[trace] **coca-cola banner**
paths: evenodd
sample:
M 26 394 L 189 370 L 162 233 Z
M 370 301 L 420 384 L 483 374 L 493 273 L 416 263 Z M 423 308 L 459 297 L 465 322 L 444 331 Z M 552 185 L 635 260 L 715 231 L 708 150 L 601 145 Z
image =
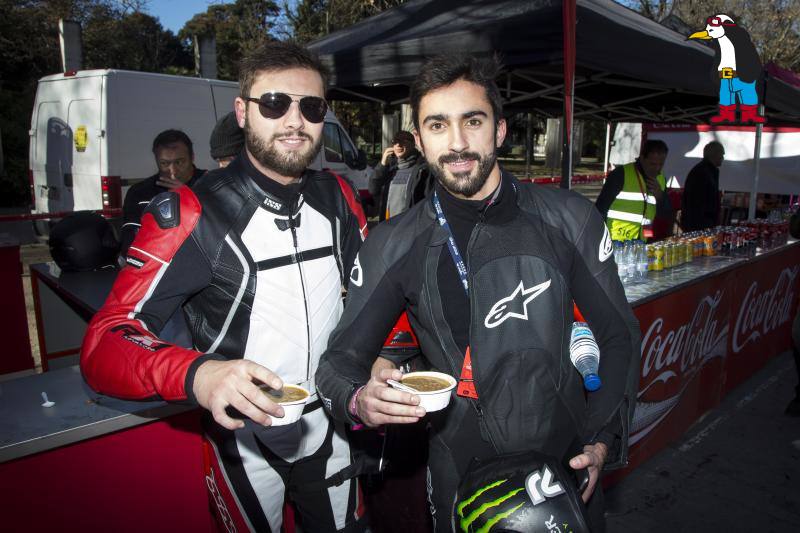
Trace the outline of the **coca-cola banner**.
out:
M 733 272 L 729 271 L 689 285 L 677 291 L 634 308 L 642 333 L 640 385 L 629 442 L 631 446 L 631 467 L 635 466 L 683 434 L 700 415 L 717 404 L 722 396 L 722 379 L 729 340 Z
M 734 388 L 765 364 L 768 359 L 791 348 L 791 327 L 798 299 L 798 288 L 800 265 L 800 246 L 795 245 L 779 252 L 758 257 L 736 271 L 728 361 L 726 365 L 725 393 Z

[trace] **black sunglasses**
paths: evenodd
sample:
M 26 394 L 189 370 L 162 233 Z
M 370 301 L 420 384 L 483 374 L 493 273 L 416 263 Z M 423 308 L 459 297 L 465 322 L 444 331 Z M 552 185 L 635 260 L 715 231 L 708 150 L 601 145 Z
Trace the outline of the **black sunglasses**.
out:
M 312 96 L 307 96 L 277 92 L 265 93 L 259 98 L 241 96 L 244 100 L 258 104 L 261 115 L 268 119 L 277 119 L 285 115 L 290 107 L 293 101 L 298 101 L 300 111 L 304 118 L 312 123 L 318 123 L 323 122 L 325 116 L 328 108 L 327 102 L 323 98 Z M 299 100 L 294 100 L 291 96 L 300 96 Z

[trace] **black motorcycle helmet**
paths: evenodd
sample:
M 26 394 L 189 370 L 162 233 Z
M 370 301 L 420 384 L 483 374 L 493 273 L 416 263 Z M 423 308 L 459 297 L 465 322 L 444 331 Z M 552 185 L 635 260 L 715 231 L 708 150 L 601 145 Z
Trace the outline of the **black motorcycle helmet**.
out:
M 116 256 L 119 250 L 119 243 L 109 222 L 98 213 L 90 212 L 76 212 L 67 216 L 54 225 L 50 233 L 49 245 L 52 258 L 63 271 L 91 271 L 115 264 Z
M 484 460 L 473 459 L 459 487 L 453 513 L 454 530 L 469 533 L 484 531 L 498 533 L 590 533 L 586 511 L 577 488 L 575 476 L 553 457 L 534 451 L 518 453 L 499 456 Z

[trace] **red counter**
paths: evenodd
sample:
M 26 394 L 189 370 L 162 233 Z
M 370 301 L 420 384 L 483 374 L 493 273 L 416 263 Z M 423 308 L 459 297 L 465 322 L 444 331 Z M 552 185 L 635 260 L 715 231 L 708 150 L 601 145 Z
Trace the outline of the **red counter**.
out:
M 612 483 L 679 437 L 703 414 L 718 404 L 725 395 L 762 367 L 770 358 L 791 349 L 791 327 L 797 305 L 800 262 L 800 244 L 796 243 L 767 253 L 682 286 L 634 307 L 642 333 L 642 357 L 638 401 L 630 437 L 630 464 L 628 468 L 607 478 Z

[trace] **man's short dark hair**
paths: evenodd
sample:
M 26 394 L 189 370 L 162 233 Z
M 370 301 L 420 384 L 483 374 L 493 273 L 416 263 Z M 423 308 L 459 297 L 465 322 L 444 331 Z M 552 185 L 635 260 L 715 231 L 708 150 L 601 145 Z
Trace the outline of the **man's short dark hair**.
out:
M 667 144 L 663 140 L 657 139 L 646 140 L 642 146 L 640 154 L 640 157 L 644 158 L 653 153 L 662 153 L 667 156 L 669 150 Z
M 174 129 L 170 129 L 163 131 L 156 136 L 153 142 L 152 150 L 154 154 L 160 148 L 177 143 L 183 143 L 188 149 L 190 155 L 193 156 L 193 144 L 187 134 L 182 131 Z
M 412 110 L 412 119 L 415 126 L 419 131 L 419 110 L 421 99 L 430 92 L 450 85 L 461 79 L 477 84 L 484 88 L 486 96 L 492 107 L 496 124 L 502 117 L 502 100 L 495 80 L 501 68 L 500 60 L 496 57 L 478 58 L 465 54 L 457 55 L 441 55 L 430 59 L 422 66 L 419 74 L 412 84 L 410 91 L 410 103 Z
M 272 72 L 297 68 L 305 68 L 317 72 L 322 79 L 323 90 L 327 87 L 328 69 L 322 64 L 317 56 L 302 46 L 289 42 L 271 41 L 265 43 L 243 58 L 239 64 L 239 84 L 241 96 L 255 96 L 249 94 L 257 76 L 262 72 Z

